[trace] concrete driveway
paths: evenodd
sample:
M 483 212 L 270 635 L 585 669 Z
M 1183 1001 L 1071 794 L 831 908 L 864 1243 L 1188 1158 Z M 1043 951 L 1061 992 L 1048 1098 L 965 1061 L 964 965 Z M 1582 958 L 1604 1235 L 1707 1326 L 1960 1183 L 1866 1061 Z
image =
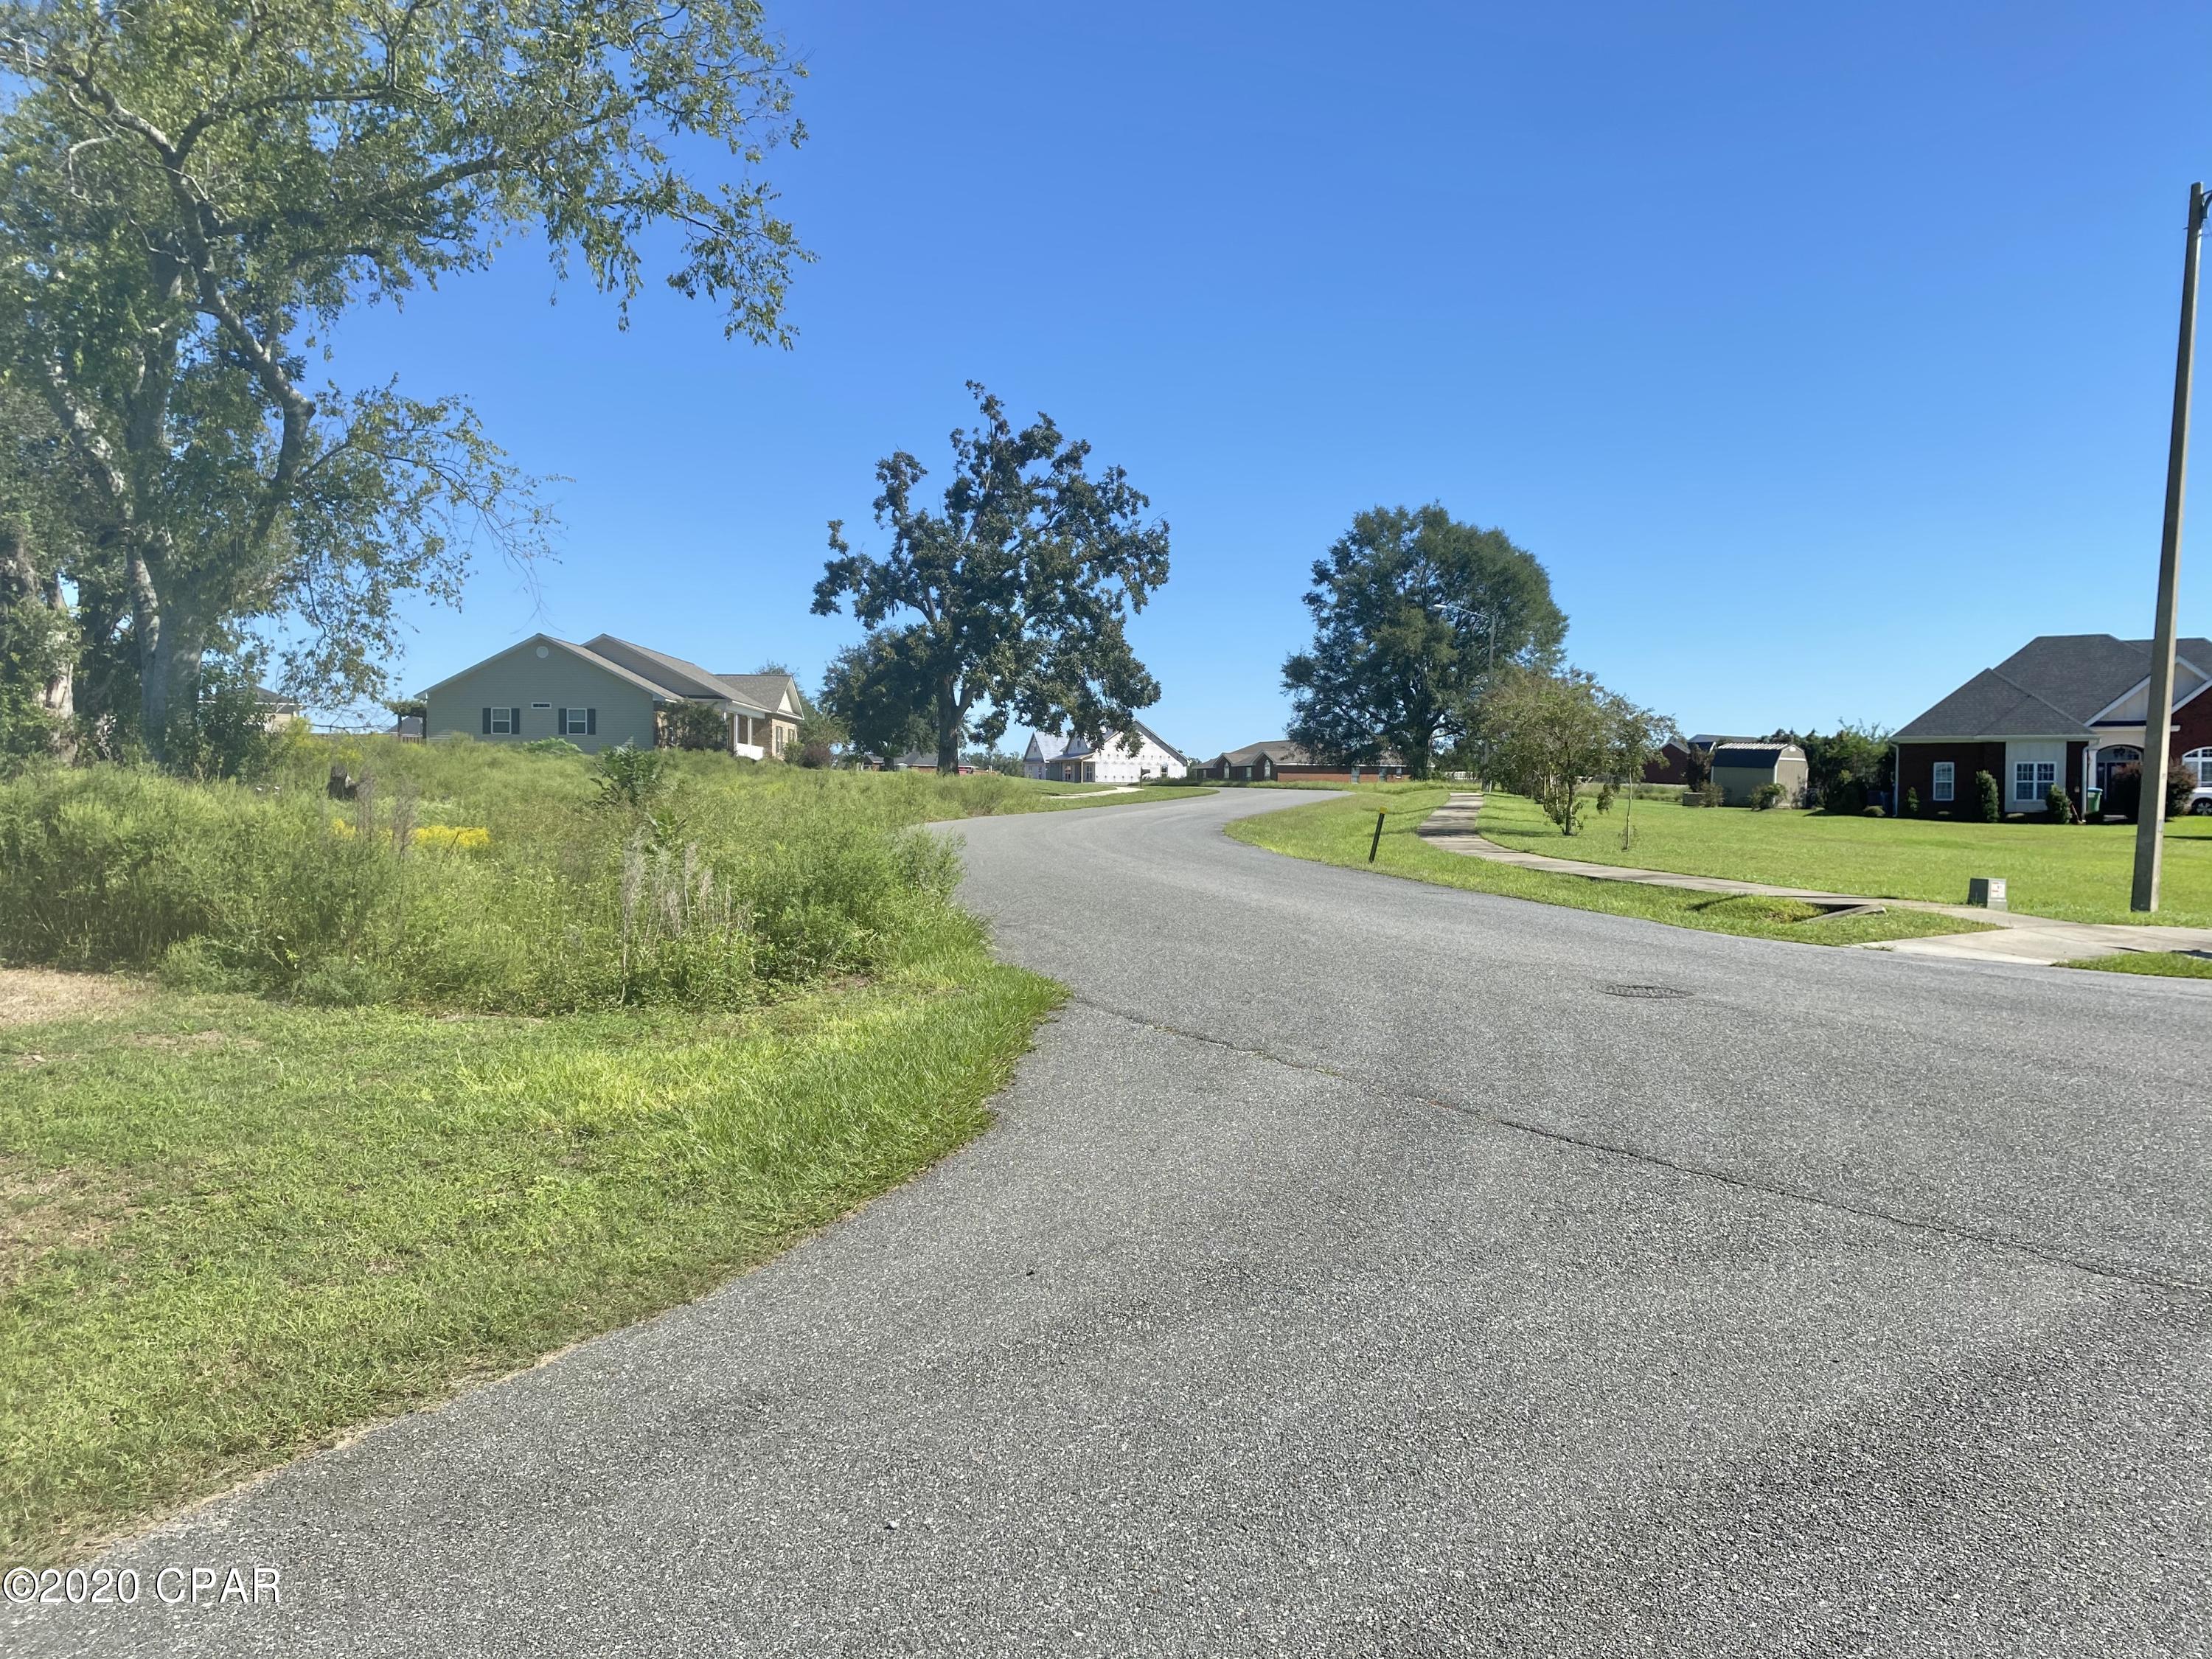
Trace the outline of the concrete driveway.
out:
M 994 918 L 1004 951 L 1075 988 L 982 1140 L 829 1232 L 702 1301 L 304 1463 L 116 1555 L 112 1565 L 281 1568 L 281 1606 L 113 1609 L 0 1624 L 10 1654 L 1137 1654 L 2170 1655 L 2206 1652 L 2212 1619 L 2212 1113 L 2205 1083 L 2212 987 L 1739 940 L 1294 863 L 1225 840 L 1224 821 L 1300 799 L 1256 793 L 967 824 L 969 901 Z

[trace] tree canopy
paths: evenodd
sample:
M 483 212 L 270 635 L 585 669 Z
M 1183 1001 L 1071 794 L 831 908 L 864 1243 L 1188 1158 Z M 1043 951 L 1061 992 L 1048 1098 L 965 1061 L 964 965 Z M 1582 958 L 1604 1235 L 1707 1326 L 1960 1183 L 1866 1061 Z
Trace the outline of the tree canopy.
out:
M 854 750 L 885 757 L 921 750 L 936 741 L 927 685 L 918 665 L 908 656 L 905 635 L 895 630 L 879 630 L 838 653 L 826 669 L 818 706 L 840 724 Z
M 1497 665 L 1547 665 L 1556 659 L 1567 628 L 1540 562 L 1500 532 L 1457 522 L 1438 504 L 1416 509 L 1378 507 L 1362 513 L 1312 570 L 1312 586 L 1304 599 L 1316 624 L 1314 644 L 1287 659 L 1282 675 L 1294 712 L 1288 736 L 1332 761 L 1370 766 L 1395 750 L 1415 777 L 1430 776 L 1439 754 L 1460 744 L 1468 730 L 1473 706 Z
M 674 245 L 671 285 L 721 303 L 730 333 L 781 342 L 786 286 L 799 250 L 754 170 L 768 148 L 800 135 L 789 116 L 792 70 L 755 0 L 163 0 L 122 8 L 87 0 L 0 0 L 0 53 L 9 78 L 0 115 L 0 379 L 40 400 L 70 447 L 100 523 L 76 579 L 117 613 L 88 619 L 129 635 L 145 734 L 158 750 L 173 720 L 193 719 L 202 659 L 262 623 L 283 635 L 279 665 L 287 689 L 337 702 L 381 690 L 402 594 L 452 600 L 480 538 L 525 559 L 540 549 L 545 520 L 534 493 L 458 398 L 412 398 L 391 384 L 341 386 L 317 376 L 331 329 L 349 308 L 484 265 L 516 234 L 542 234 L 560 277 L 577 264 L 626 307 L 644 280 L 646 243 L 667 233 Z M 680 157 L 703 161 L 702 142 L 727 151 L 736 182 L 701 182 Z
M 830 615 L 847 602 L 871 634 L 872 685 L 927 718 L 940 771 L 957 770 L 963 736 L 993 747 L 1014 717 L 1043 730 L 1068 726 L 1094 739 L 1158 699 L 1159 688 L 1128 646 L 1125 623 L 1168 578 L 1169 532 L 1118 465 L 1090 474 L 1088 443 L 1066 440 L 1047 415 L 1017 432 L 998 398 L 971 381 L 981 422 L 975 429 L 953 431 L 954 471 L 934 511 L 916 497 L 926 470 L 902 451 L 878 463 L 874 520 L 891 538 L 880 558 L 854 551 L 837 520 L 829 526 L 832 556 L 816 590 L 813 611 Z M 838 708 L 863 743 L 859 716 Z

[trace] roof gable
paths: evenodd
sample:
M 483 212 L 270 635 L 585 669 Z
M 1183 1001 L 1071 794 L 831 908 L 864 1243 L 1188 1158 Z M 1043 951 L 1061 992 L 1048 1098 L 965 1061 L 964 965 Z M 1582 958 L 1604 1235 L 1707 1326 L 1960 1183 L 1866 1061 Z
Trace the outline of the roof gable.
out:
M 611 660 L 624 665 L 643 678 L 662 687 L 668 694 L 681 697 L 727 699 L 731 691 L 720 679 L 697 665 L 603 633 L 585 642 L 585 647 Z
M 424 689 L 424 698 L 461 678 L 526 650 L 538 647 L 562 651 L 611 676 L 664 700 L 669 694 L 661 685 L 591 648 L 540 632 L 492 654 Z
M 738 700 L 756 703 L 766 711 L 798 718 L 805 712 L 805 702 L 795 677 L 787 672 L 751 674 L 721 673 L 713 677 L 735 694 Z
M 2146 640 L 2123 641 L 2109 635 L 2039 635 L 1993 669 L 1985 669 L 1893 734 L 1899 739 L 2087 737 L 2091 722 L 2105 717 L 2148 682 L 2153 643 Z M 2191 665 L 2212 661 L 2212 641 L 2193 637 L 2177 641 L 2177 655 Z

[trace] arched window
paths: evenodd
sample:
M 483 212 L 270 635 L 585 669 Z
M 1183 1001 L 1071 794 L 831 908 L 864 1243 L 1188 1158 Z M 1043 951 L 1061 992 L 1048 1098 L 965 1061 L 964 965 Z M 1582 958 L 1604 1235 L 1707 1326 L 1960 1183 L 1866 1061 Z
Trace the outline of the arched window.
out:
M 2099 751 L 2095 769 L 2096 785 L 2100 788 L 2109 787 L 2111 772 L 2122 765 L 2139 764 L 2142 759 L 2142 751 L 2139 747 L 2120 744 L 2106 747 Z
M 2182 764 L 2193 770 L 2199 787 L 2212 787 L 2212 746 L 2192 750 L 2181 757 Z

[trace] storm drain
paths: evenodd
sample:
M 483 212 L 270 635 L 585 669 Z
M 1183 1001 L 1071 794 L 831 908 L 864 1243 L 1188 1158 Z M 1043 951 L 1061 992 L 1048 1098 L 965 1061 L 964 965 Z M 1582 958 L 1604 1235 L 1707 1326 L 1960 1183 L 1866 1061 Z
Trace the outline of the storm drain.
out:
M 1682 989 L 1664 986 L 1637 984 L 1612 984 L 1600 987 L 1605 994 L 1632 1000 L 1677 1000 L 1689 997 L 1693 994 Z

